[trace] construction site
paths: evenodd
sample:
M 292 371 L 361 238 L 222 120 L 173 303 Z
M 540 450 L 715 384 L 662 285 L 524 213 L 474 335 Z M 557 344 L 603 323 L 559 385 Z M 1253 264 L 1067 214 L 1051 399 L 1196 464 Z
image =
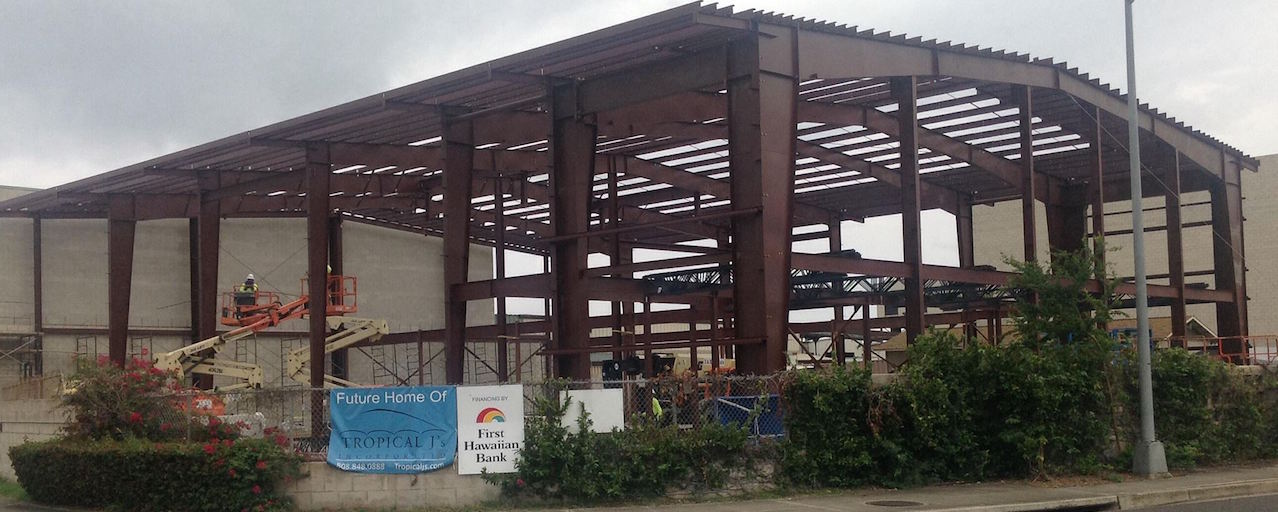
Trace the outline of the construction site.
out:
M 910 341 L 929 328 L 958 329 L 974 338 L 997 343 L 1016 301 L 1006 257 L 1035 262 L 1104 241 L 1113 251 L 1100 251 L 1121 279 L 1131 278 L 1127 96 L 1063 62 L 762 12 L 691 4 L 44 190 L 4 189 L 0 209 L 4 265 L 0 270 L 0 384 L 18 386 L 72 370 L 77 357 L 150 357 L 212 389 L 345 386 L 613 380 L 671 370 L 763 375 L 794 367 L 856 364 L 891 373 Z M 1273 342 L 1250 339 L 1242 185 L 1268 176 L 1259 160 L 1144 104 L 1139 111 L 1143 185 L 1149 212 L 1149 302 L 1166 320 L 1168 343 L 1211 337 L 1210 349 L 1242 363 L 1273 358 Z M 1131 308 L 1135 285 L 1125 279 L 1117 290 Z M 868 225 L 891 227 L 891 236 L 868 236 Z

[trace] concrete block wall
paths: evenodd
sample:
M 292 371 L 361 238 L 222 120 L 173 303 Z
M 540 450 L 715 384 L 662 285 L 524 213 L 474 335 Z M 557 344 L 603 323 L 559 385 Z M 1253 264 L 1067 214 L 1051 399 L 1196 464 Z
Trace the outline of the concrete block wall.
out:
M 45 374 L 73 371 L 76 353 L 88 356 L 107 353 L 107 223 L 102 219 L 74 220 L 42 220 L 43 322 L 46 329 L 64 332 L 44 335 Z M 360 317 L 386 319 L 392 332 L 443 328 L 443 260 L 441 239 L 345 221 L 343 225 L 344 273 L 358 277 Z M 130 327 L 161 333 L 134 336 L 131 344 L 155 352 L 173 350 L 190 342 L 189 224 L 187 218 L 138 222 L 135 242 L 134 273 L 131 297 Z M 262 290 L 279 292 L 286 301 L 299 295 L 306 264 L 306 232 L 304 219 L 222 219 L 221 226 L 218 290 L 229 291 L 252 271 Z M 0 337 L 34 331 L 32 236 L 32 219 L 0 218 Z M 402 378 L 417 368 L 406 358 L 417 357 L 415 343 L 376 351 L 351 351 L 351 376 L 356 382 L 373 383 L 376 363 L 410 369 L 397 371 Z M 262 334 L 240 346 L 239 353 L 249 361 L 258 362 L 266 369 L 282 367 L 283 353 L 307 344 L 305 337 Z M 471 280 L 489 279 L 492 274 L 492 249 L 480 246 L 471 247 Z M 493 324 L 494 301 L 474 301 L 469 304 L 468 325 Z M 497 380 L 477 361 L 467 365 L 479 383 Z M 427 382 L 442 383 L 443 356 L 431 362 Z M 0 367 L 0 387 L 20 378 L 15 365 Z M 306 321 L 293 320 L 272 330 L 278 332 L 305 332 Z M 20 195 L 31 190 L 0 187 L 0 199 Z M 495 350 L 475 349 L 477 354 L 495 368 Z M 281 383 L 280 374 L 267 375 L 266 383 Z M 423 362 L 440 349 L 424 350 Z M 227 347 L 223 355 L 236 356 L 236 347 Z M 65 329 L 76 329 L 90 334 L 65 334 Z
M 413 509 L 432 507 L 461 507 L 472 506 L 496 499 L 500 489 L 484 482 L 479 475 L 458 475 L 455 465 L 432 472 L 412 475 L 387 475 L 354 473 L 341 471 L 323 462 L 311 462 L 304 465 L 304 472 L 309 473 L 308 477 L 299 479 L 286 490 L 294 499 L 299 510 L 388 508 Z
M 0 408 L 0 476 L 12 481 L 16 478 L 9 455 L 9 448 L 30 441 L 37 441 L 51 438 L 56 435 L 64 423 L 64 417 L 61 411 L 56 408 L 57 400 L 52 399 L 6 401 Z

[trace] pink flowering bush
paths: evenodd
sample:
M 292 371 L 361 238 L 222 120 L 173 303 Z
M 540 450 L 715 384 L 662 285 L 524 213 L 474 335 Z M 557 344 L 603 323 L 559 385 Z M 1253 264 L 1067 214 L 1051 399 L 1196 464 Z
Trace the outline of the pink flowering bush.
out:
M 121 367 L 103 359 L 84 365 L 72 376 L 73 390 L 63 396 L 61 406 L 69 413 L 63 438 L 11 447 L 10 456 L 20 484 L 32 499 L 42 503 L 136 511 L 270 511 L 291 510 L 291 503 L 281 487 L 300 475 L 301 458 L 292 450 L 290 438 L 271 428 L 264 439 L 241 438 L 242 427 L 194 410 L 189 401 L 195 390 L 182 386 L 175 376 L 155 368 L 149 360 L 134 358 Z

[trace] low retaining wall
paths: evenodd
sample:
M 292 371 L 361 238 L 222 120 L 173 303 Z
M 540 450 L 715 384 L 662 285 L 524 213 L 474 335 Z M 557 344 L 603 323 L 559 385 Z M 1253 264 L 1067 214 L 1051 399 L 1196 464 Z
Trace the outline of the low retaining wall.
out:
M 14 400 L 0 401 L 0 477 L 15 481 L 16 477 L 9 456 L 9 448 L 30 441 L 37 441 L 54 437 L 65 422 L 64 414 L 57 409 L 58 401 L 54 399 L 35 399 L 31 400 Z
M 300 510 L 312 510 L 354 508 L 420 508 L 434 506 L 469 506 L 496 499 L 500 493 L 497 486 L 486 484 L 480 475 L 458 475 L 456 465 L 431 472 L 412 475 L 352 473 L 339 470 L 323 462 L 307 462 L 302 470 L 310 475 L 296 481 L 286 489 Z

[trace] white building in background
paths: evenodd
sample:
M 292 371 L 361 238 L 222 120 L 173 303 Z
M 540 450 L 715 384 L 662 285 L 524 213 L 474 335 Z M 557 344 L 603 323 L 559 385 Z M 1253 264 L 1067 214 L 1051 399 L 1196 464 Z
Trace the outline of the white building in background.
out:
M 107 223 L 105 219 L 79 220 L 43 219 L 41 224 L 43 330 L 37 333 L 34 318 L 34 280 L 33 221 L 28 218 L 0 218 L 0 361 L 0 388 L 42 369 L 44 376 L 72 371 L 77 356 L 93 358 L 108 351 Z M 342 223 L 344 274 L 358 278 L 358 317 L 387 319 L 392 333 L 443 328 L 443 263 L 441 239 L 353 222 Z M 130 315 L 130 354 L 165 352 L 191 343 L 189 226 L 186 218 L 137 222 Z M 252 272 L 262 290 L 296 298 L 306 266 L 306 219 L 275 218 L 221 220 L 218 291 L 229 291 Z M 370 384 L 418 383 L 417 370 L 421 361 L 423 383 L 443 383 L 442 343 L 425 343 L 420 354 L 416 343 L 350 350 L 349 370 L 352 381 Z M 294 320 L 227 347 L 221 356 L 258 364 L 265 372 L 265 386 L 288 386 L 297 384 L 281 376 L 287 351 L 307 345 L 306 320 Z M 495 367 L 495 348 L 476 343 L 466 361 L 467 382 L 497 382 L 497 377 L 480 359 Z M 471 246 L 471 280 L 491 279 L 492 249 L 480 246 Z M 487 325 L 494 321 L 492 300 L 470 304 L 468 324 Z M 0 201 L 22 195 L 33 190 L 0 186 Z M 525 378 L 540 378 L 543 366 L 538 360 L 524 365 Z
M 1278 154 L 1260 157 L 1260 171 L 1242 173 L 1244 225 L 1249 331 L 1252 335 L 1278 334 L 1278 264 L 1278 231 L 1273 228 L 1278 222 Z M 994 265 L 1002 270 L 1011 270 L 1004 262 L 1005 255 L 1021 259 L 1022 236 L 1020 202 L 1007 202 L 992 206 L 973 206 L 975 255 L 975 265 Z M 1210 275 L 1191 275 L 1196 271 L 1210 271 L 1213 267 L 1212 228 L 1193 224 L 1211 220 L 1210 195 L 1205 192 L 1184 193 L 1182 200 L 1183 250 L 1187 286 L 1202 282 L 1214 288 L 1214 277 Z M 1166 230 L 1151 230 L 1166 226 L 1162 197 L 1148 197 L 1144 199 L 1145 218 L 1146 271 L 1148 275 L 1168 274 Z M 1105 237 L 1110 251 L 1106 256 L 1107 262 L 1117 277 L 1133 276 L 1133 262 L 1130 233 Z M 1036 213 L 1038 261 L 1048 261 L 1048 246 L 1045 208 L 1038 202 Z M 1189 304 L 1186 312 L 1216 331 L 1216 310 L 1212 304 Z M 1130 215 L 1111 215 L 1106 218 L 1106 231 L 1130 230 Z M 1130 212 L 1130 202 L 1106 203 L 1106 212 Z M 1150 317 L 1170 316 L 1170 307 L 1151 307 Z M 1150 284 L 1169 284 L 1165 279 L 1150 279 Z

